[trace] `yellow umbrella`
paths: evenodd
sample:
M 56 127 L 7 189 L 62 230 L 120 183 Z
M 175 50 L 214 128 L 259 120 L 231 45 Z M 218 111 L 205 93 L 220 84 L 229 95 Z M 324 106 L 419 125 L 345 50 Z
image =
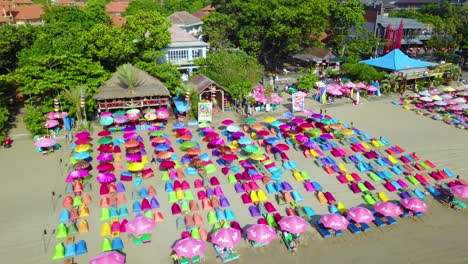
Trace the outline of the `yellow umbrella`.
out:
M 251 159 L 261 161 L 266 159 L 266 157 L 264 155 L 260 154 L 252 154 L 250 157 Z
M 442 91 L 447 92 L 453 92 L 457 90 L 452 87 L 448 86 L 445 87 L 444 88 L 443 86 Z
M 434 100 L 439 101 L 443 100 L 442 99 L 439 95 L 433 95 L 431 98 Z
M 92 147 L 88 144 L 83 144 L 85 145 L 79 145 L 75 147 L 74 151 L 77 152 L 83 152 L 87 151 Z
M 340 131 L 343 135 L 353 135 L 354 133 L 355 132 L 351 129 L 344 129 Z
M 271 116 L 269 116 L 265 118 L 264 121 L 268 123 L 270 123 L 276 121 L 276 118 Z
M 128 166 L 128 170 L 134 172 L 143 170 L 144 166 L 143 164 L 139 162 L 134 162 L 136 163 L 132 163 Z

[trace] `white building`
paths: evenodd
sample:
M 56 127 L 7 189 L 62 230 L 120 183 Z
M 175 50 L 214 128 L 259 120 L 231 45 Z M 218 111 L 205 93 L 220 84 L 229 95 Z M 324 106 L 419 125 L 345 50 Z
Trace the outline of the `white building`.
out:
M 199 40 L 194 36 L 188 33 L 183 29 L 177 26 L 172 26 L 169 30 L 171 34 L 171 42 L 164 50 L 165 54 L 164 59 L 165 62 L 169 62 L 178 66 L 178 69 L 191 76 L 192 71 L 196 68 L 195 64 L 195 60 L 199 58 L 205 58 L 208 50 L 209 44 L 205 42 Z
M 180 11 L 182 12 L 176 12 L 170 15 L 168 18 L 172 22 L 173 26 L 177 26 L 182 29 L 186 31 L 186 32 L 198 37 L 201 34 L 202 30 L 202 26 L 203 22 L 200 19 L 185 11 Z

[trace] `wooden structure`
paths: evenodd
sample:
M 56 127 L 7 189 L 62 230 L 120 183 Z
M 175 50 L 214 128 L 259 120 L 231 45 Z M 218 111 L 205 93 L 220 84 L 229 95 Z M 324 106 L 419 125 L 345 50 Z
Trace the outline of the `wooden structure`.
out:
M 168 105 L 170 96 L 169 90 L 165 87 L 163 83 L 156 78 L 141 70 L 137 69 L 140 82 L 135 88 L 135 93 L 131 93 L 119 79 L 117 72 L 114 72 L 111 78 L 100 87 L 98 93 L 93 98 L 97 100 L 100 110 L 123 109 L 136 108 L 154 108 Z
M 233 104 L 231 96 L 227 90 L 223 87 L 210 79 L 206 76 L 202 74 L 197 74 L 192 77 L 187 83 L 189 84 L 193 84 L 199 95 L 200 102 L 210 100 L 215 100 L 215 105 L 222 111 L 229 111 L 233 110 Z

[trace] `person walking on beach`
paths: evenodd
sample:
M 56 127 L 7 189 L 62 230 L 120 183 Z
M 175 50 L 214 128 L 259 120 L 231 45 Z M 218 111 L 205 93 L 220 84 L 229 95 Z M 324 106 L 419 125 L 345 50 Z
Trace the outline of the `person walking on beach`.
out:
M 452 194 L 451 192 L 448 198 L 448 205 L 452 208 L 453 208 L 453 204 L 454 198 L 453 192 Z

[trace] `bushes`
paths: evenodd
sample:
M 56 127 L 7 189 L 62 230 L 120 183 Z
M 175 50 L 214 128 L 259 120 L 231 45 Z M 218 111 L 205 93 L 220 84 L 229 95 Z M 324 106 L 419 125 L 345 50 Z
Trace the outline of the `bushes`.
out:
M 385 73 L 377 71 L 374 67 L 361 63 L 354 62 L 350 62 L 348 63 L 344 63 L 341 68 L 342 72 L 350 77 L 351 79 L 356 80 L 369 82 L 373 80 L 379 80 L 383 78 Z

